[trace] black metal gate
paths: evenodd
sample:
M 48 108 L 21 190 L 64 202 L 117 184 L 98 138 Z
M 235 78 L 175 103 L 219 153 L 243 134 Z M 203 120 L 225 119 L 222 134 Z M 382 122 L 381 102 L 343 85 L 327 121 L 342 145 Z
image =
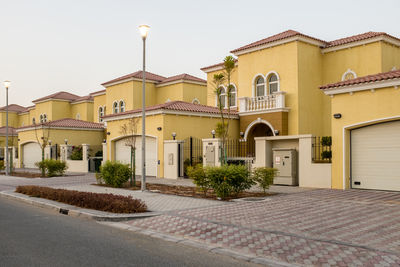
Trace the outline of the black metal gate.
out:
M 254 140 L 248 140 L 248 141 L 241 139 L 230 139 L 226 140 L 226 149 L 227 157 L 230 158 L 254 158 L 255 156 L 255 144 Z
M 184 173 L 185 176 L 187 176 L 187 171 L 186 171 L 188 166 L 194 166 L 198 164 L 202 164 L 203 160 L 203 147 L 202 140 L 198 138 L 194 137 L 189 137 L 185 139 L 184 138 L 183 151 Z

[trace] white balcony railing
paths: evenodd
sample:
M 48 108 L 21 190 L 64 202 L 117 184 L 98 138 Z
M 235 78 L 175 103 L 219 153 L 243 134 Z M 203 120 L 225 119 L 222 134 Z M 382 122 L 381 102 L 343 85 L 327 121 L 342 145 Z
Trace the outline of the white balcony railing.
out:
M 264 111 L 276 109 L 285 108 L 285 92 L 281 91 L 277 92 L 276 92 L 271 95 L 255 97 L 243 97 L 238 99 L 239 101 L 239 113 L 243 112 L 247 112 Z

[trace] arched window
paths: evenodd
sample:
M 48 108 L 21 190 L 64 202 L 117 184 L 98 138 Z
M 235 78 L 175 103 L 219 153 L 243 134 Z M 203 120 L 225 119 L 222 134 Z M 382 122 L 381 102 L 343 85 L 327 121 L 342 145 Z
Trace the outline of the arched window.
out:
M 76 119 L 79 120 L 80 120 L 80 114 L 78 112 L 76 115 Z
M 219 102 L 217 102 L 218 107 L 220 104 L 222 108 L 225 108 L 226 106 L 226 91 L 224 87 L 220 87 L 219 90 L 220 92 L 219 99 L 220 97 Z
M 102 116 L 104 116 L 104 111 L 103 107 L 99 107 L 98 114 L 98 121 L 101 122 L 103 121 Z
M 236 99 L 237 91 L 235 86 L 231 84 L 230 89 L 229 106 L 231 107 L 235 107 L 236 105 Z
M 119 104 L 120 108 L 120 112 L 124 112 L 125 110 L 125 103 L 122 99 Z
M 47 122 L 47 115 L 45 113 L 43 116 L 43 122 Z
M 262 96 L 266 95 L 265 94 L 265 82 L 264 78 L 260 76 L 260 78 L 259 76 L 256 80 L 255 88 L 256 86 L 256 95 L 257 97 Z
M 35 118 L 32 118 L 32 124 L 35 124 L 36 122 Z
M 119 103 L 115 102 L 113 104 L 113 113 L 115 114 L 119 112 L 118 104 Z
M 200 101 L 196 98 L 195 97 L 192 101 L 193 104 L 200 104 Z
M 40 118 L 40 123 L 43 123 L 43 115 L 41 113 Z
M 268 86 L 269 94 L 273 94 L 273 93 L 278 91 L 279 89 L 279 83 L 278 78 L 276 74 L 270 74 L 268 77 Z

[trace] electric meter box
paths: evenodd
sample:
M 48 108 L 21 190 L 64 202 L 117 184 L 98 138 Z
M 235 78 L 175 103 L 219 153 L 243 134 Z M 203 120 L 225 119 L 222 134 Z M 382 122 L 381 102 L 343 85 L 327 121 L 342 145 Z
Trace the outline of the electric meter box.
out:
M 297 170 L 297 153 L 295 149 L 290 149 L 275 148 L 273 151 L 273 168 L 277 169 L 277 173 L 274 179 L 274 184 L 287 185 L 298 185 Z

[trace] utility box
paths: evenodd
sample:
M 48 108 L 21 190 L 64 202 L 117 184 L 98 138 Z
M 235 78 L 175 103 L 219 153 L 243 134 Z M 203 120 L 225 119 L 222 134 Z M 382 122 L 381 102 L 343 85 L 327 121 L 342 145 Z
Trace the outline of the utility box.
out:
M 206 166 L 215 166 L 215 146 L 206 146 L 206 150 L 205 157 Z
M 279 148 L 273 149 L 273 168 L 277 169 L 277 174 L 274 180 L 274 184 L 287 185 L 298 185 L 297 170 L 297 154 L 295 149 L 286 149 Z

